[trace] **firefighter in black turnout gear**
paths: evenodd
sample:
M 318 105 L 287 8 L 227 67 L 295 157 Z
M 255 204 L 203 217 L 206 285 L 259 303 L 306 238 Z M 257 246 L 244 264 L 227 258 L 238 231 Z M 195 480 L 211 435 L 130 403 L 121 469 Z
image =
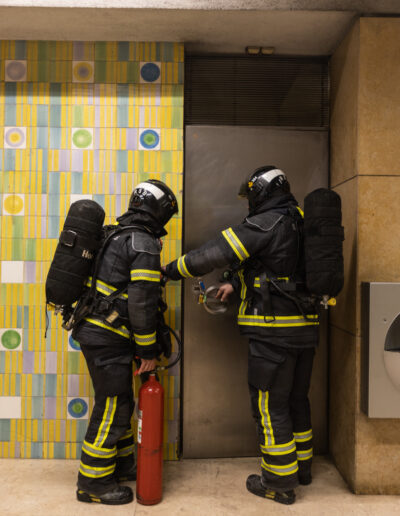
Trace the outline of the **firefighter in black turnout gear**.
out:
M 136 479 L 133 432 L 130 423 L 134 408 L 132 381 L 132 363 L 135 357 L 140 357 L 141 363 L 138 373 L 154 370 L 160 351 L 156 337 L 156 327 L 159 307 L 161 270 L 160 265 L 160 237 L 166 234 L 164 226 L 173 215 L 178 212 L 177 201 L 172 191 L 159 180 L 148 180 L 138 185 L 132 193 L 128 211 L 117 219 L 119 227 L 126 227 L 125 231 L 118 231 L 110 240 L 101 259 L 96 282 L 99 308 L 77 326 L 72 335 L 79 342 L 87 363 L 95 394 L 95 403 L 83 445 L 77 485 L 77 498 L 81 501 L 116 505 L 130 502 L 134 498 L 130 487 L 118 485 L 119 481 Z M 121 290 L 113 304 L 112 318 L 103 305 L 107 295 Z
M 172 280 L 202 276 L 217 268 L 230 266 L 234 273 L 231 283 L 222 285 L 218 293 L 224 301 L 234 289 L 239 293 L 241 301 L 238 316 L 238 323 L 242 334 L 249 337 L 248 378 L 252 409 L 256 423 L 262 456 L 261 475 L 251 475 L 247 480 L 247 489 L 255 494 L 289 505 L 295 501 L 294 488 L 300 483 L 307 484 L 311 483 L 312 434 L 308 393 L 315 347 L 318 341 L 318 317 L 305 286 L 303 248 L 303 225 L 302 212 L 292 194 L 285 173 L 273 166 L 265 166 L 254 171 L 238 193 L 248 199 L 250 213 L 241 224 L 226 229 L 215 239 L 181 257 L 167 266 L 165 272 Z

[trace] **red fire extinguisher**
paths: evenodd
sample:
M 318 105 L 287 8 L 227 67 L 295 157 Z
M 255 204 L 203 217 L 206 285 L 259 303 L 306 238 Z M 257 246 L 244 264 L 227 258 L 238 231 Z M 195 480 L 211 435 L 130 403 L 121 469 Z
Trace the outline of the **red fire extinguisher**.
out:
M 136 487 L 137 500 L 140 504 L 147 505 L 153 505 L 159 503 L 162 497 L 162 477 L 163 455 L 163 425 L 164 403 L 164 390 L 161 384 L 156 379 L 155 373 L 151 373 L 149 378 L 141 387 L 139 391 L 139 403 L 138 440 L 137 474 Z

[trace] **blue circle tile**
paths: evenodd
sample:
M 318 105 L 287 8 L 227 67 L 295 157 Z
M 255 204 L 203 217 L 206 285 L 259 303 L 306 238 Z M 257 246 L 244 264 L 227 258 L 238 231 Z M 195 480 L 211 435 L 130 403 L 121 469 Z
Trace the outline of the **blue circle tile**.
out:
M 88 406 L 85 400 L 84 400 L 80 398 L 73 398 L 68 404 L 68 412 L 72 417 L 77 418 L 81 418 L 85 416 L 88 411 Z
M 75 340 L 74 340 L 72 336 L 70 334 L 69 339 L 69 344 L 71 347 L 72 348 L 79 351 L 81 350 L 80 344 Z
M 160 68 L 157 64 L 153 63 L 147 63 L 142 66 L 141 71 L 141 75 L 143 79 L 144 80 L 148 82 L 153 82 L 157 81 L 160 76 L 161 70 L 160 72 Z
M 153 130 L 149 129 L 142 132 L 140 136 L 140 142 L 143 147 L 147 149 L 154 149 L 159 143 L 160 138 L 157 132 Z

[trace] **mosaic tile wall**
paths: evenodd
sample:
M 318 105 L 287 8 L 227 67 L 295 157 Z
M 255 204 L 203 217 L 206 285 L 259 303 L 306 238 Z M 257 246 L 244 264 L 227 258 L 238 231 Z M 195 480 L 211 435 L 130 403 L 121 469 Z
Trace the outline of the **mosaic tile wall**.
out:
M 107 215 L 105 223 L 110 223 L 125 210 L 134 185 L 147 178 L 162 179 L 174 190 L 181 202 L 183 158 L 183 45 L 169 43 L 0 41 L 0 411 L 0 457 L 78 458 L 93 401 L 91 384 L 83 357 L 77 345 L 61 327 L 59 319 L 50 313 L 47 339 L 44 334 L 46 324 L 44 282 L 69 205 L 77 199 L 90 198 L 102 205 Z M 165 432 L 165 459 L 176 459 L 179 423 L 179 367 L 163 375 L 162 382 L 166 391 Z M 175 218 L 168 226 L 169 235 L 164 242 L 163 261 L 167 262 L 179 255 L 181 247 L 181 218 Z M 167 286 L 168 319 L 173 328 L 180 328 L 180 285 Z

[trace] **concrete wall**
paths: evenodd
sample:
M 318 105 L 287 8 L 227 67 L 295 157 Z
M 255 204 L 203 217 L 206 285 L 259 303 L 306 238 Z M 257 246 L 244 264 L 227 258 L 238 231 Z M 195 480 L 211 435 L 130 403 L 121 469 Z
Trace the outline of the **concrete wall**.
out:
M 400 19 L 364 18 L 357 23 L 334 54 L 331 65 L 332 88 L 331 151 L 331 186 L 342 196 L 345 233 L 345 286 L 338 299 L 338 307 L 331 313 L 331 377 L 330 396 L 331 402 L 330 425 L 331 452 L 340 471 L 356 493 L 400 493 L 400 420 L 380 420 L 367 418 L 360 410 L 360 360 L 362 341 L 360 323 L 361 281 L 400 281 L 400 247 L 398 243 L 400 212 L 400 105 L 400 70 L 398 63 L 400 48 Z

